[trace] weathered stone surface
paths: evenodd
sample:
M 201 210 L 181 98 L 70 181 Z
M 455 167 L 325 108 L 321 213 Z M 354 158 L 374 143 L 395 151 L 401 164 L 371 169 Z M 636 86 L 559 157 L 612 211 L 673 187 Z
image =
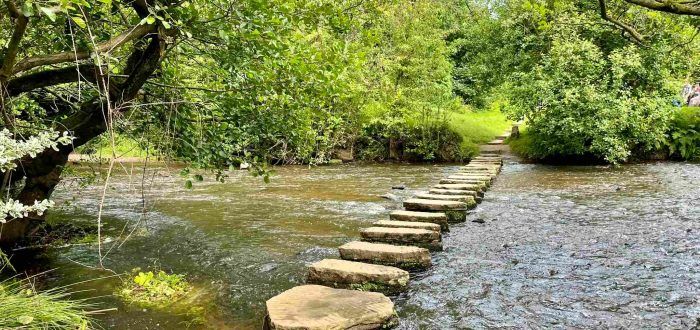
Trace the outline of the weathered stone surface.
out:
M 467 204 L 463 202 L 453 201 L 432 200 L 424 199 L 409 199 L 404 201 L 403 205 L 407 210 L 412 211 L 437 211 L 460 210 L 467 210 Z
M 456 190 L 463 190 L 476 191 L 477 193 L 485 191 L 485 187 L 482 188 L 480 185 L 476 184 L 439 184 L 433 187 L 433 188 L 437 189 Z
M 475 184 L 479 186 L 480 190 L 486 190 L 490 185 L 490 181 L 488 180 L 465 179 L 459 179 L 445 178 L 447 179 L 442 179 L 438 182 L 441 184 Z M 489 184 L 486 183 L 489 182 Z
M 471 196 L 475 197 L 475 200 L 478 196 L 478 194 L 476 191 L 468 190 L 454 190 L 437 188 L 429 189 L 429 193 L 433 194 L 444 195 L 454 195 Z
M 455 201 L 462 202 L 466 203 L 469 209 L 476 207 L 476 200 L 474 196 L 464 195 L 443 195 L 427 193 L 419 193 L 414 197 L 421 199 L 440 200 Z
M 477 184 L 482 183 L 487 186 L 485 187 L 490 187 L 492 183 L 492 179 L 488 177 L 479 177 L 469 176 L 451 175 L 446 178 L 446 180 L 453 180 L 466 181 L 464 182 L 453 182 L 456 183 L 466 183 Z M 442 182 L 441 180 L 440 184 L 449 183 L 447 182 Z
M 395 267 L 343 260 L 333 259 L 325 259 L 309 265 L 308 271 L 307 282 L 313 284 L 319 284 L 339 288 L 358 289 L 364 291 L 395 292 L 404 290 L 409 280 L 409 272 Z
M 442 250 L 441 233 L 431 230 L 407 228 L 370 227 L 369 228 L 360 229 L 360 235 L 363 241 L 381 243 L 417 246 L 426 248 L 433 251 L 438 251 Z
M 472 179 L 488 181 L 492 181 L 497 175 L 494 175 L 486 173 L 463 173 L 457 172 L 449 176 L 449 178 L 466 179 Z
M 404 269 L 420 269 L 430 267 L 431 263 L 430 254 L 428 249 L 412 246 L 401 246 L 377 243 L 355 241 L 343 245 L 338 248 L 342 259 L 354 261 L 358 261 L 398 267 Z
M 443 213 L 422 212 L 408 211 L 392 211 L 390 214 L 390 220 L 398 221 L 419 222 L 425 222 L 432 223 L 440 225 L 441 229 L 444 231 L 448 231 L 449 229 L 447 216 Z
M 479 203 L 483 200 L 483 194 L 475 192 L 476 191 L 463 190 L 459 190 L 439 189 L 434 188 L 429 190 L 429 193 L 433 194 L 442 195 L 460 195 L 473 196 L 478 204 Z
M 460 169 L 457 173 L 457 174 L 478 175 L 488 175 L 495 176 L 500 173 L 499 172 L 498 170 L 476 169 Z
M 380 329 L 395 326 L 397 321 L 393 302 L 387 297 L 380 293 L 328 288 L 320 285 L 303 285 L 288 290 L 266 301 L 267 313 L 264 329 L 285 330 L 300 330 L 355 329 L 359 330 Z
M 428 230 L 432 230 L 437 232 L 441 232 L 441 227 L 439 224 L 427 222 L 421 222 L 401 221 L 381 220 L 374 223 L 373 224 L 374 227 L 404 228 L 423 229 Z

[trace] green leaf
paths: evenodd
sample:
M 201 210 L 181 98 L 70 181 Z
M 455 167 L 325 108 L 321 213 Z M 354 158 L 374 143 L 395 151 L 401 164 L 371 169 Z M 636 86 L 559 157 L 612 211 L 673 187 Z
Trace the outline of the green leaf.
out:
M 28 325 L 33 322 L 34 318 L 34 317 L 27 315 L 22 315 L 17 318 L 17 320 L 18 322 L 23 325 Z
M 187 189 L 191 189 L 193 188 L 193 184 L 191 180 L 187 180 L 185 183 L 185 188 Z
M 56 20 L 56 14 L 53 8 L 43 7 L 39 7 L 40 10 L 53 22 L 57 21 Z
M 87 25 L 85 21 L 82 18 L 78 17 L 71 17 L 72 21 L 79 27 L 84 29 L 85 27 L 86 29 Z

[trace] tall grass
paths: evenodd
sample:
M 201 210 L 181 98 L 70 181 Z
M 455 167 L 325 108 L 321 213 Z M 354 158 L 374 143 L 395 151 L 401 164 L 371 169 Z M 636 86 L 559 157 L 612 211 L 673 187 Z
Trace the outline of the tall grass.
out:
M 478 153 L 478 145 L 486 143 L 492 140 L 497 136 L 502 134 L 511 127 L 511 123 L 500 110 L 498 106 L 495 105 L 487 109 L 477 111 L 466 107 L 460 112 L 451 112 L 449 118 L 449 124 L 452 130 L 461 136 L 463 140 L 462 145 L 462 149 L 470 150 L 472 154 Z
M 74 300 L 68 299 L 70 294 L 62 289 L 53 289 L 42 291 L 35 290 L 31 278 L 25 279 L 12 278 L 0 283 L 0 329 L 26 329 L 30 330 L 39 329 L 93 329 L 93 322 L 89 315 L 93 306 L 84 300 Z

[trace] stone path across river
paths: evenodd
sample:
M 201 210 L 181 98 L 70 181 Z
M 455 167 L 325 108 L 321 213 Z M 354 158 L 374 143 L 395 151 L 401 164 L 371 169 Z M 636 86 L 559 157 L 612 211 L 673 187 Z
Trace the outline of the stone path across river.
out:
M 264 329 L 379 329 L 390 328 L 398 323 L 393 303 L 385 294 L 405 290 L 410 283 L 408 270 L 424 269 L 431 266 L 430 251 L 442 251 L 442 233 L 449 230 L 449 224 L 464 222 L 468 211 L 475 207 L 500 171 L 502 164 L 501 149 L 509 132 L 497 139 L 482 147 L 482 155 L 474 158 L 466 165 L 459 168 L 458 172 L 442 180 L 428 192 L 420 193 L 403 203 L 405 211 L 392 211 L 388 219 L 377 222 L 371 227 L 361 230 L 361 241 L 350 242 L 339 247 L 341 259 L 324 259 L 309 266 L 308 283 L 322 285 L 303 285 L 288 290 L 266 301 L 267 312 Z

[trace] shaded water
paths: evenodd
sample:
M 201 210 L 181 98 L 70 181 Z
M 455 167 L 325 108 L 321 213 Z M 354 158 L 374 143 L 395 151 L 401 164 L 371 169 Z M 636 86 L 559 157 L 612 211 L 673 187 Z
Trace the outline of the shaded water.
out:
M 692 328 L 700 317 L 700 190 L 700 165 L 667 163 L 628 166 L 618 169 L 603 167 L 552 167 L 508 163 L 480 206 L 468 218 L 486 220 L 485 225 L 469 222 L 454 226 L 444 239 L 445 251 L 433 254 L 434 267 L 413 277 L 409 291 L 395 298 L 403 329 L 579 327 L 583 328 L 638 327 Z M 192 191 L 185 190 L 176 170 L 162 170 L 146 187 L 148 214 L 128 241 L 108 254 L 105 266 L 119 273 L 154 265 L 178 273 L 185 273 L 204 292 L 198 299 L 210 328 L 259 329 L 266 299 L 304 281 L 304 265 L 322 258 L 338 256 L 335 247 L 358 237 L 358 230 L 379 219 L 385 219 L 389 210 L 401 207 L 399 202 L 383 200 L 375 195 L 394 193 L 403 199 L 431 185 L 455 166 L 351 165 L 319 168 L 287 167 L 278 169 L 278 174 L 269 185 L 237 172 L 225 183 L 197 183 Z M 126 222 L 136 223 L 142 214 L 140 176 L 119 174 L 113 178 L 104 209 L 108 237 L 117 237 Z M 108 328 L 184 328 L 193 317 L 181 312 L 159 312 L 122 305 L 115 297 L 100 298 L 103 307 L 116 307 L 120 310 L 100 316 L 101 324 Z M 77 264 L 96 265 L 96 246 L 90 245 L 53 249 L 38 258 L 54 270 L 52 286 L 109 275 Z M 53 219 L 93 222 L 102 187 L 90 186 L 77 197 L 67 187 L 57 192 L 56 199 L 75 202 L 53 213 Z M 93 289 L 87 295 L 107 295 L 113 292 L 119 279 L 109 278 L 78 285 L 75 289 Z M 396 184 L 407 184 L 407 191 L 390 190 Z

